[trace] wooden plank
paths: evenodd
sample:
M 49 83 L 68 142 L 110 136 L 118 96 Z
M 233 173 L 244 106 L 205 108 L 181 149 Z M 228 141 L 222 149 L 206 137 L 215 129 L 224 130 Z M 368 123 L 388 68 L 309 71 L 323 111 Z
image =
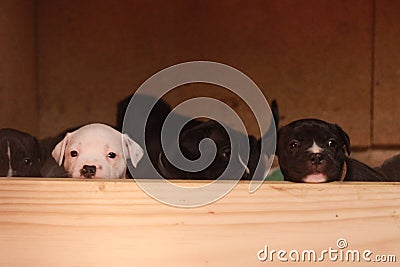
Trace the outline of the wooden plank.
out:
M 248 194 L 248 183 L 242 182 L 231 192 L 218 202 L 198 208 L 188 209 L 176 208 L 161 204 L 141 191 L 134 181 L 75 180 L 1 179 L 0 187 L 0 266 L 218 266 L 278 266 L 282 263 L 278 260 L 261 262 L 257 259 L 257 252 L 267 245 L 272 249 L 299 250 L 310 249 L 321 251 L 330 247 L 337 249 L 336 242 L 340 237 L 348 241 L 348 249 L 362 251 L 369 248 L 375 254 L 396 255 L 399 262 L 400 232 L 400 183 L 343 183 L 317 184 L 266 183 L 254 194 Z M 343 262 L 335 263 L 327 259 L 317 266 L 336 266 Z M 366 262 L 348 263 L 352 266 L 364 266 Z M 202 183 L 188 183 L 184 185 L 202 185 Z M 308 262 L 298 266 L 309 266 Z

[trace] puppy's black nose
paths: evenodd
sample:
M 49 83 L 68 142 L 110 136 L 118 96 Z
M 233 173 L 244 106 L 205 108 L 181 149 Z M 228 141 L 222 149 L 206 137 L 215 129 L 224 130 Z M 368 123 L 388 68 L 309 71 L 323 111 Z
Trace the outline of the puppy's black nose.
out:
M 80 172 L 82 176 L 84 176 L 86 178 L 90 178 L 94 176 L 96 172 L 96 166 L 92 165 L 84 165 Z
M 310 159 L 312 164 L 314 165 L 318 165 L 322 164 L 322 163 L 324 159 L 322 154 L 318 153 L 313 153 L 312 155 L 311 153 Z

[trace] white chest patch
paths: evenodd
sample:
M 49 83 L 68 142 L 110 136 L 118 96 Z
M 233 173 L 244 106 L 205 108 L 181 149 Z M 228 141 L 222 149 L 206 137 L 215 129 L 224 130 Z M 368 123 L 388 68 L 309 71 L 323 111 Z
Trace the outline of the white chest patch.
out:
M 308 151 L 315 154 L 317 153 L 321 153 L 323 152 L 323 148 L 319 147 L 315 142 L 316 141 L 313 141 L 313 145 L 309 148 L 308 147 Z
M 7 173 L 7 177 L 12 177 L 13 169 L 12 171 L 11 162 L 11 152 L 9 143 L 7 140 L 7 153 L 9 164 L 9 168 Z

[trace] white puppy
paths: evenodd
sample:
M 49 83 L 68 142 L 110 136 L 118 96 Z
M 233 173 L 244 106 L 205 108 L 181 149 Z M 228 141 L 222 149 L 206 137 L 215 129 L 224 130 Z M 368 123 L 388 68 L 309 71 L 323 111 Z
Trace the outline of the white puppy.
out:
M 52 155 L 60 166 L 63 164 L 70 177 L 79 178 L 126 178 L 126 160 L 130 159 L 134 168 L 143 156 L 143 149 L 126 134 L 122 134 L 111 127 L 104 124 L 94 123 L 82 127 L 71 133 L 67 133 L 64 139 L 58 143 L 52 152 Z

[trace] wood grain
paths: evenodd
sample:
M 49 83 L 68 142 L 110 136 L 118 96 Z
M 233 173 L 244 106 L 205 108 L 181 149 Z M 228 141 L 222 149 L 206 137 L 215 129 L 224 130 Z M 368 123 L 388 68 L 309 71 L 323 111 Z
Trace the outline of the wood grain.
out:
M 336 241 L 340 238 L 346 238 L 349 249 L 370 250 L 377 254 L 396 254 L 399 262 L 400 232 L 400 183 L 337 183 L 316 185 L 283 183 L 266 183 L 254 194 L 248 194 L 248 183 L 242 182 L 226 196 L 218 202 L 198 208 L 189 209 L 175 208 L 159 203 L 141 191 L 134 181 L 76 180 L 52 179 L 47 180 L 29 179 L 1 179 L 0 187 L 0 266 L 194 266 L 279 266 L 283 264 L 277 260 L 261 262 L 257 259 L 257 252 L 267 245 L 271 249 L 299 250 L 312 249 L 319 251 L 331 247 L 336 248 Z M 337 266 L 343 263 L 326 260 L 317 266 Z M 365 262 L 349 263 L 349 266 L 365 266 Z M 200 183 L 188 183 L 187 185 L 203 185 Z M 297 266 L 310 266 L 303 262 Z

